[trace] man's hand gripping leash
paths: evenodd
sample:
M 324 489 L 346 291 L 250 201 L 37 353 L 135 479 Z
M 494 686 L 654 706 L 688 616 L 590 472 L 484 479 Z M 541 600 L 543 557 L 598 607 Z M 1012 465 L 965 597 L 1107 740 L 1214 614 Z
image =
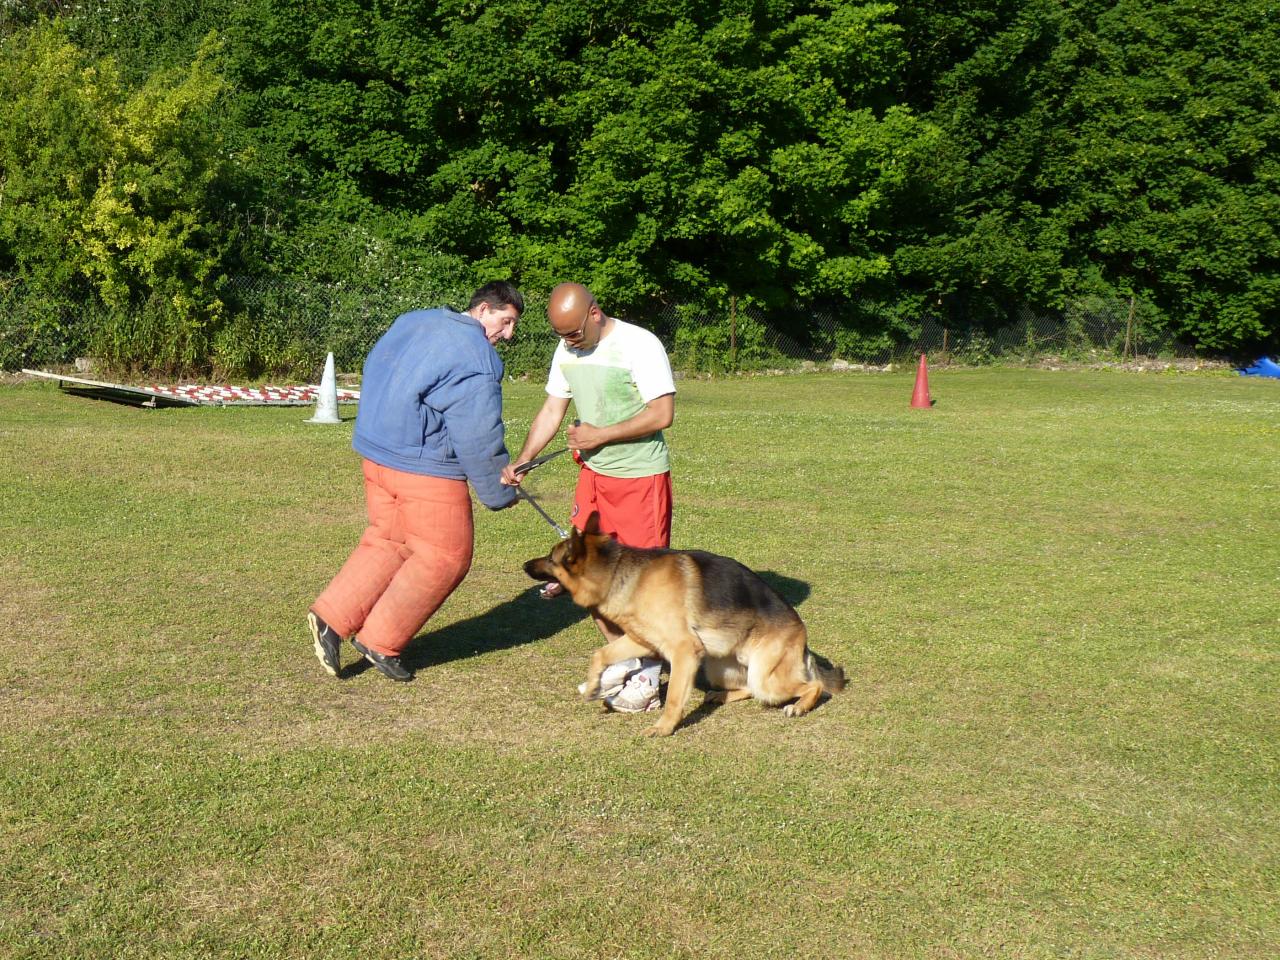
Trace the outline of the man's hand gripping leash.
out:
M 520 486 L 515 486 L 516 499 L 524 499 L 553 527 L 561 539 L 567 539 L 569 535 L 568 531 L 561 527 L 537 502 L 531 495 Z M 522 476 L 539 466 L 567 452 L 567 447 L 515 466 L 514 471 L 518 476 Z

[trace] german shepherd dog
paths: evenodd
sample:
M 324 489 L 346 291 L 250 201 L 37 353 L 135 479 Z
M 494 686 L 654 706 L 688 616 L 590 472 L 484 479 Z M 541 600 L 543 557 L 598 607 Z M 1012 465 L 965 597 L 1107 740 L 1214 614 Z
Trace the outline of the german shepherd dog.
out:
M 810 711 L 825 693 L 837 693 L 845 686 L 844 671 L 808 650 L 806 627 L 796 611 L 757 575 L 737 561 L 705 552 L 630 548 L 599 532 L 598 515 L 592 512 L 582 533 L 575 529 L 546 556 L 527 560 L 523 569 L 535 580 L 558 581 L 571 595 L 575 603 L 616 624 L 625 634 L 593 652 L 583 696 L 589 700 L 599 698 L 601 672 L 609 665 L 629 658 L 658 655 L 671 665 L 666 703 L 656 723 L 644 731 L 646 736 L 669 736 L 682 719 L 700 664 L 713 691 L 707 702 L 727 703 L 752 697 L 770 706 L 782 705 L 785 716 L 798 717 Z

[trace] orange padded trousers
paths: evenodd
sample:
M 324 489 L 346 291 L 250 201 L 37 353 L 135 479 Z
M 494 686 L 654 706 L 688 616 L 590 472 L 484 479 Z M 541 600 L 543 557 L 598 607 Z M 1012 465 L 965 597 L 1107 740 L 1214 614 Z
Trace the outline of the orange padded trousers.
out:
M 312 606 L 312 610 L 344 638 L 357 632 L 363 645 L 385 656 L 399 656 L 416 634 L 466 576 L 472 560 L 473 526 L 471 502 L 466 482 L 404 472 L 381 466 L 366 459 L 362 462 L 369 522 L 356 549 Z

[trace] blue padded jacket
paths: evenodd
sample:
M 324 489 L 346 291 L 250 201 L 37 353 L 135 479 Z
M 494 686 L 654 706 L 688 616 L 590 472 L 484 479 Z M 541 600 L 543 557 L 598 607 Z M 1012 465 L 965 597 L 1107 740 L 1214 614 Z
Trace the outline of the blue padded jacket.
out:
M 509 461 L 502 418 L 502 363 L 477 320 L 448 308 L 412 311 L 399 316 L 369 352 L 364 368 L 352 447 L 361 455 L 383 466 L 407 472 L 469 481 L 482 503 L 494 510 L 509 506 L 515 498 L 513 488 L 500 484 L 500 472 Z

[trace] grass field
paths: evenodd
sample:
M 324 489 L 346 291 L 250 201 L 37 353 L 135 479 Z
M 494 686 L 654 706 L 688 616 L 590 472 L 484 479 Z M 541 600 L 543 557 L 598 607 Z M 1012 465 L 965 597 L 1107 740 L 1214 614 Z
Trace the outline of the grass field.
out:
M 368 669 L 336 682 L 313 659 L 303 613 L 360 535 L 362 502 L 350 428 L 309 425 L 300 409 L 141 410 L 64 396 L 44 384 L 0 388 L 0 616 L 9 633 L 0 673 L 0 957 L 625 958 L 1277 957 L 1280 949 L 1280 383 L 1220 375 L 1141 375 L 1099 371 L 964 370 L 933 372 L 934 410 L 910 411 L 911 374 L 801 376 L 681 383 L 671 442 L 676 466 L 674 545 L 723 552 L 773 576 L 807 620 L 812 647 L 846 667 L 850 688 L 797 721 L 749 702 L 695 711 L 669 740 L 640 739 L 646 717 L 606 714 L 574 695 L 597 635 L 573 605 L 536 601 L 518 563 L 547 549 L 555 535 L 526 505 L 494 515 L 478 509 L 474 570 L 407 655 L 418 680 L 397 686 Z M 567 515 L 572 464 L 556 460 L 529 480 L 549 510 Z M 509 441 L 517 445 L 541 396 L 536 383 L 508 385 Z

